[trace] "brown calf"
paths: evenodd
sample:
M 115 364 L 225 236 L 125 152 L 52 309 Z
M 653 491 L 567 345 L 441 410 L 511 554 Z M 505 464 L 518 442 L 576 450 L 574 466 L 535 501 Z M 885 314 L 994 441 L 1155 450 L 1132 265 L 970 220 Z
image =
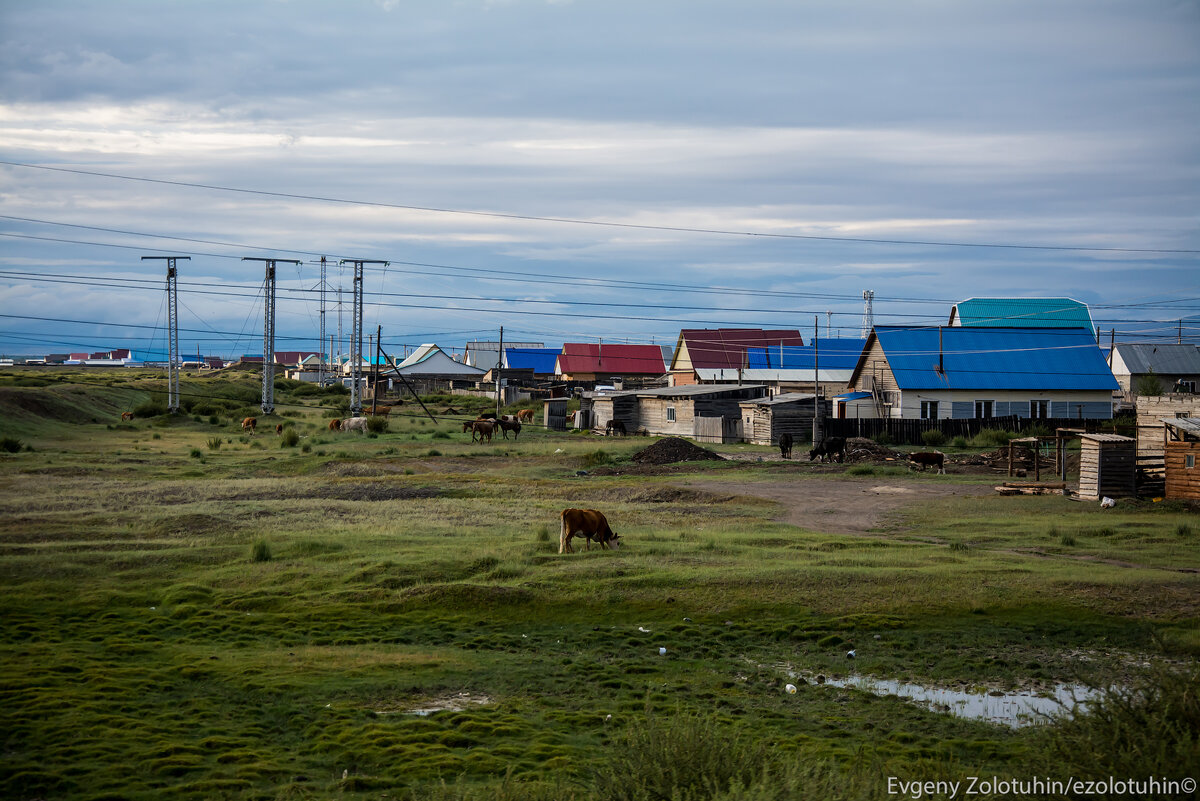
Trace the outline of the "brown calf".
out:
M 574 552 L 569 541 L 575 536 L 582 536 L 586 539 L 585 550 L 590 550 L 590 543 L 594 539 L 604 548 L 619 549 L 619 536 L 612 531 L 604 514 L 596 510 L 566 509 L 561 512 L 560 546 L 559 553 Z

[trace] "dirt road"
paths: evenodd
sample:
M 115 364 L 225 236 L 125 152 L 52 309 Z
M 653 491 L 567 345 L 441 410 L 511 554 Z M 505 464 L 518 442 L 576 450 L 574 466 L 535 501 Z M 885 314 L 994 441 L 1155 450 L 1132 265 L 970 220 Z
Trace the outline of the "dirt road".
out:
M 913 480 L 889 480 L 869 477 L 861 480 L 851 479 L 830 480 L 810 479 L 799 481 L 753 482 L 741 483 L 722 480 L 690 479 L 674 483 L 678 486 L 722 494 L 732 494 L 763 498 L 778 502 L 783 507 L 779 520 L 811 530 L 831 533 L 862 534 L 885 525 L 889 516 L 904 507 L 919 503 L 924 499 L 952 496 L 986 496 L 994 493 L 993 487 L 985 485 L 943 484 Z

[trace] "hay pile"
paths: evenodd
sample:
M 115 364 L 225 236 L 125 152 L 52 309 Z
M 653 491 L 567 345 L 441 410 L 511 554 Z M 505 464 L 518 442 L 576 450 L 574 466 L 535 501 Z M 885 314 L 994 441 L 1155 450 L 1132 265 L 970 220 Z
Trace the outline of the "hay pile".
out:
M 660 465 L 689 461 L 724 460 L 721 456 L 683 439 L 675 437 L 668 437 L 659 440 L 631 456 L 632 461 L 643 464 Z

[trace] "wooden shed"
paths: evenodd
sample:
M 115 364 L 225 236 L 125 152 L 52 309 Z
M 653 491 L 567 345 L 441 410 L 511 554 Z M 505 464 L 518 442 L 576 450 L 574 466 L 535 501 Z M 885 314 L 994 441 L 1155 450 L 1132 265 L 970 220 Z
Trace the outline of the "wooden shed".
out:
M 1172 499 L 1200 500 L 1200 469 L 1197 465 L 1197 461 L 1200 456 L 1200 419 L 1192 418 L 1163 419 L 1165 427 L 1164 457 L 1165 477 L 1165 498 Z
M 810 440 L 812 436 L 812 426 L 817 407 L 816 396 L 810 393 L 783 393 L 770 398 L 761 398 L 740 403 L 745 441 L 761 445 L 775 445 L 782 433 L 789 433 L 797 443 Z M 826 417 L 830 413 L 828 400 L 823 400 Z
M 1120 435 L 1095 433 L 1081 435 L 1079 497 L 1094 500 L 1104 497 L 1132 496 L 1136 494 L 1136 439 Z

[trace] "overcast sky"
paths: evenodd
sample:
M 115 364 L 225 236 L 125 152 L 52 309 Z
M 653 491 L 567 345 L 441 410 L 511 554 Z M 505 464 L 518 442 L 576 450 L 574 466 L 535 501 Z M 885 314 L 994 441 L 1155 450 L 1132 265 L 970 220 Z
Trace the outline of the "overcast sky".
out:
M 242 256 L 301 259 L 279 269 L 278 350 L 316 347 L 319 304 L 312 290 L 319 284 L 318 256 L 389 260 L 366 271 L 366 325 L 395 350 L 433 340 L 450 350 L 475 337 L 558 343 L 594 339 L 674 342 L 680 327 L 784 326 L 856 337 L 862 323 L 863 290 L 874 290 L 876 322 L 944 322 L 954 301 L 974 296 L 1069 296 L 1091 303 L 1099 326 L 1132 337 L 1174 333 L 1177 319 L 1200 312 L 1200 5 L 1193 0 L 712 2 L 495 0 L 338 2 L 88 2 L 0 0 L 0 160 L 0 178 L 0 311 L 0 349 L 8 354 L 97 349 L 164 339 L 163 267 L 141 255 L 192 255 L 180 268 L 182 348 L 228 355 L 262 352 L 261 265 Z M 328 285 L 350 290 L 350 272 L 330 266 Z M 338 329 L 332 293 L 327 332 Z

